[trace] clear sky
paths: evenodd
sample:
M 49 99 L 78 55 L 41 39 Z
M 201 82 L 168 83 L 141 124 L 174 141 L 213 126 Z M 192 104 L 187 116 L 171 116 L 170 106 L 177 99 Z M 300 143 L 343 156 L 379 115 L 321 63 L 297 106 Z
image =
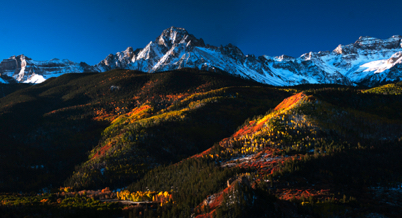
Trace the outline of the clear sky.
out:
M 77 62 L 83 61 L 93 65 L 105 58 L 109 54 L 124 50 L 128 47 L 141 48 L 161 34 L 163 30 L 171 26 L 182 27 L 198 38 L 203 38 L 205 43 L 217 46 L 231 43 L 237 46 L 246 54 L 277 56 L 283 54 L 297 57 L 310 51 L 333 50 L 337 45 L 353 43 L 360 36 L 371 36 L 384 39 L 394 35 L 402 35 L 401 14 L 402 0 L 285 0 L 171 0 L 29 0 L 0 0 L 0 60 L 15 55 L 23 54 L 35 60 L 48 60 L 53 58 L 68 59 Z

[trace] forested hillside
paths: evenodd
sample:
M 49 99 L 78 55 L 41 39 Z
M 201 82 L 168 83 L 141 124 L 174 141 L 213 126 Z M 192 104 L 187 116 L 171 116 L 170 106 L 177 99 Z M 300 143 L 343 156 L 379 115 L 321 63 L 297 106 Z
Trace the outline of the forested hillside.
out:
M 97 216 L 112 217 L 362 217 L 378 216 L 397 217 L 401 214 L 402 154 L 402 99 L 399 82 L 369 89 L 336 85 L 302 85 L 290 87 L 273 87 L 238 78 L 222 73 L 215 73 L 190 69 L 151 74 L 125 70 L 115 70 L 100 74 L 67 74 L 34 86 L 16 88 L 0 99 L 0 178 L 0 212 L 10 216 L 18 210 L 21 215 L 29 213 L 48 218 L 52 212 L 61 217 Z M 145 202 L 149 205 L 121 205 L 124 200 Z M 43 192 L 51 192 L 38 197 L 33 193 Z M 95 212 L 101 210 L 104 214 Z
M 59 187 L 73 173 L 73 178 L 67 180 L 76 184 L 74 170 L 81 172 L 89 164 L 96 167 L 91 169 L 89 180 L 81 181 L 73 186 L 92 187 L 99 187 L 105 184 L 122 187 L 129 184 L 124 178 L 132 179 L 156 165 L 173 162 L 202 151 L 221 138 L 233 132 L 247 117 L 262 113 L 277 104 L 288 93 L 255 83 L 227 75 L 188 69 L 176 71 L 152 74 L 125 70 L 116 70 L 100 74 L 67 74 L 38 85 L 28 87 L 14 92 L 0 99 L 0 129 L 2 164 L 0 190 L 7 191 L 21 191 L 36 190 L 48 187 Z M 99 178 L 99 170 L 106 167 L 112 170 L 106 170 L 106 176 L 113 171 L 115 179 L 123 176 L 122 180 L 110 181 L 110 177 Z M 106 150 L 111 151 L 110 155 L 104 155 Z M 113 145 L 113 150 L 105 149 Z M 133 152 L 139 157 L 134 159 Z M 80 164 L 89 159 L 88 163 Z
M 360 90 L 347 88 L 307 88 L 303 87 L 304 91 L 285 99 L 276 108 L 265 115 L 249 120 L 232 136 L 224 139 L 210 149 L 178 164 L 154 170 L 145 175 L 141 180 L 129 186 L 129 190 L 144 190 L 148 188 L 158 190 L 177 190 L 177 204 L 165 210 L 166 216 L 188 217 L 191 212 L 200 217 L 233 217 L 264 216 L 268 214 L 277 217 L 291 217 L 297 214 L 308 216 L 329 217 L 343 215 L 347 217 L 364 216 L 373 213 L 385 214 L 390 217 L 399 217 L 401 199 L 393 195 L 387 195 L 388 190 L 400 191 L 402 164 L 400 160 L 402 135 L 402 121 L 399 111 L 402 101 L 400 96 L 381 97 L 374 94 L 363 94 Z M 215 171 L 199 176 L 207 169 L 208 164 L 215 165 Z M 389 106 L 387 113 L 383 113 L 381 109 Z M 192 185 L 198 183 L 200 188 L 195 190 Z M 217 184 L 212 187 L 208 184 Z

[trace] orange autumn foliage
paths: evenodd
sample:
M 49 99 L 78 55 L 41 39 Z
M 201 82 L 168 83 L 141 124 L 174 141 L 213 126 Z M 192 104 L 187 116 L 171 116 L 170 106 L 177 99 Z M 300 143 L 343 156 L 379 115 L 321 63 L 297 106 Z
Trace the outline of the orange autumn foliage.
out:
M 127 113 L 127 116 L 132 116 L 140 113 L 143 112 L 143 111 L 151 108 L 151 106 L 147 105 L 143 105 L 145 106 L 138 107 L 133 109 L 131 112 Z
M 212 148 L 210 148 L 201 153 L 191 156 L 190 158 L 200 158 L 211 153 Z
M 101 156 L 105 155 L 107 151 L 111 148 L 112 148 L 112 142 L 109 143 L 105 145 L 106 146 L 101 147 L 101 149 L 95 153 L 95 155 L 91 158 L 94 159 Z
M 274 110 L 277 111 L 279 110 L 288 108 L 295 104 L 305 97 L 307 96 L 302 92 L 299 93 L 294 95 L 283 100 L 280 104 L 276 106 Z

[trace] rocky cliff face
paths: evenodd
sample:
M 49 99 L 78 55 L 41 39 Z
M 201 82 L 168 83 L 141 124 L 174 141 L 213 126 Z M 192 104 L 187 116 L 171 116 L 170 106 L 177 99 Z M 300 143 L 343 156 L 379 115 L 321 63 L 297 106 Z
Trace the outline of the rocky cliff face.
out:
M 332 51 L 312 52 L 304 54 L 297 58 L 284 55 L 278 57 L 246 55 L 237 47 L 231 44 L 224 46 L 217 47 L 205 44 L 203 40 L 197 38 L 182 28 L 170 27 L 162 32 L 155 40 L 150 42 L 142 49 L 134 49 L 129 47 L 124 51 L 109 55 L 103 60 L 94 66 L 90 66 L 84 63 L 79 64 L 66 60 L 55 59 L 41 62 L 34 61 L 22 55 L 4 60 L 0 63 L 0 71 L 2 78 L 11 77 L 20 82 L 39 83 L 50 77 L 72 72 L 103 72 L 114 69 L 125 69 L 138 70 L 150 73 L 178 69 L 185 67 L 216 71 L 225 71 L 235 75 L 254 80 L 262 83 L 282 86 L 309 83 L 326 83 L 350 85 L 359 84 L 371 86 L 384 82 L 399 81 L 402 75 L 401 67 L 402 45 L 402 36 L 393 36 L 388 39 L 383 40 L 371 37 L 360 37 L 355 43 L 347 45 L 340 45 Z

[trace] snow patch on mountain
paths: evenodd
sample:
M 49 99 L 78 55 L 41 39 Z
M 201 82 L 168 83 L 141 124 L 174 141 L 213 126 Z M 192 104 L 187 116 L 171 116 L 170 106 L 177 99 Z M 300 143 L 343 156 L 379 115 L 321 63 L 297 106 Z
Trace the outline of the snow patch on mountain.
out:
M 36 74 L 32 74 L 28 79 L 23 82 L 26 83 L 41 83 L 47 80 L 41 75 Z

